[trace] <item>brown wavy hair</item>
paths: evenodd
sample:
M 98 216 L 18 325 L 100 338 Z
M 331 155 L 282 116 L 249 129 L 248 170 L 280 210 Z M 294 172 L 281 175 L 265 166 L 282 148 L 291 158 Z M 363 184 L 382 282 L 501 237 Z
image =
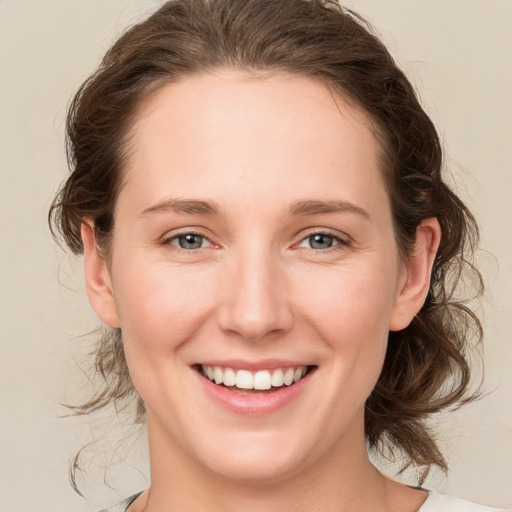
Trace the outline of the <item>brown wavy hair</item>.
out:
M 434 464 L 446 471 L 447 464 L 427 423 L 430 415 L 476 398 L 476 393 L 470 391 L 469 349 L 474 334 L 479 342 L 482 335 L 481 324 L 457 289 L 467 269 L 473 273 L 477 296 L 483 287 L 480 275 L 470 262 L 479 235 L 473 215 L 443 180 L 443 152 L 436 129 L 418 101 L 415 91 L 374 31 L 361 17 L 332 0 L 171 0 L 144 21 L 127 30 L 107 52 L 98 70 L 81 86 L 70 104 L 67 121 L 67 146 L 70 175 L 53 202 L 49 214 L 53 235 L 62 239 L 75 254 L 83 253 L 80 229 L 84 216 L 93 219 L 100 245 L 107 253 L 114 222 L 114 208 L 122 177 L 123 163 L 127 155 L 127 140 L 142 103 L 161 86 L 195 74 L 226 68 L 249 73 L 283 72 L 319 80 L 368 114 L 382 153 L 381 165 L 391 201 L 395 235 L 402 256 L 406 258 L 414 243 L 416 230 L 422 219 L 437 217 L 443 231 L 425 304 L 408 327 L 399 332 L 390 332 L 386 359 L 378 382 L 366 404 L 365 427 L 369 448 L 401 455 L 404 468 L 412 464 L 423 469 L 423 477 Z M 76 414 L 86 414 L 110 405 L 138 400 L 136 421 L 143 421 L 144 405 L 133 388 L 124 356 L 120 330 L 111 330 L 101 337 L 96 350 L 95 371 L 102 377 L 102 389 L 81 405 L 72 407 Z

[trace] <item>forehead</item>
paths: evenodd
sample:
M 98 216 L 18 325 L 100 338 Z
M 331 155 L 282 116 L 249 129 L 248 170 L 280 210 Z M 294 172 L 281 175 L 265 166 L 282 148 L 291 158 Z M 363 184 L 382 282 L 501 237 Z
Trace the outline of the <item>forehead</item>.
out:
M 318 80 L 286 74 L 246 74 L 222 69 L 214 74 L 200 74 L 161 87 L 142 105 L 131 133 L 130 153 L 125 170 L 125 182 L 145 188 L 158 181 L 160 190 L 173 189 L 186 196 L 212 193 L 216 183 L 222 183 L 223 192 L 250 195 L 267 192 L 268 186 L 283 187 L 282 197 L 300 185 L 312 195 L 323 195 L 332 188 L 333 180 L 343 180 L 343 188 L 348 192 L 355 183 L 381 194 L 384 187 L 379 169 L 379 148 L 368 116 Z M 369 192 L 367 202 L 373 201 Z
M 138 112 L 131 135 L 136 137 L 156 122 L 167 124 L 173 119 L 180 124 L 175 126 L 180 133 L 188 135 L 187 127 L 204 136 L 209 135 L 217 136 L 220 128 L 225 130 L 228 135 L 233 127 L 238 134 L 240 129 L 261 129 L 269 135 L 284 135 L 288 138 L 329 139 L 333 127 L 341 128 L 349 122 L 352 130 L 373 134 L 373 125 L 368 115 L 329 85 L 321 80 L 281 72 L 271 73 L 255 72 L 249 73 L 226 69 L 221 69 L 214 72 L 196 74 L 157 88 L 142 105 Z M 201 131 L 191 124 L 200 117 Z

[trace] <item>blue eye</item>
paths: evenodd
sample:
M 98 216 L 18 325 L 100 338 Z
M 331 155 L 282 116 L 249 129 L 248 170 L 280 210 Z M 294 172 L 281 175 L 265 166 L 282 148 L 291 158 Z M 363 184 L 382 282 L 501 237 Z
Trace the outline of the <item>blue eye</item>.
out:
M 303 247 L 315 250 L 327 250 L 339 245 L 348 245 L 349 241 L 342 238 L 342 237 L 326 232 L 317 232 L 313 233 L 306 237 L 300 242 L 299 247 Z
M 187 250 L 191 250 L 200 249 L 211 245 L 207 238 L 195 233 L 182 233 L 174 236 L 166 240 L 165 243 L 177 246 L 182 249 Z
M 329 235 L 320 233 L 315 233 L 317 234 L 310 235 L 308 238 L 310 244 L 313 249 L 327 249 L 331 247 L 337 243 L 334 237 Z

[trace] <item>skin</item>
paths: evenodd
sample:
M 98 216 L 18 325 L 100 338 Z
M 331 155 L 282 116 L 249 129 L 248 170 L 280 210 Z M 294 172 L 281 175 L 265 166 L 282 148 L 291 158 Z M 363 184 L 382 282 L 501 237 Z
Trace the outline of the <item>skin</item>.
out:
M 418 228 L 416 246 L 406 262 L 400 259 L 394 236 L 390 207 L 379 164 L 379 148 L 366 115 L 329 91 L 321 82 L 285 74 L 262 77 L 221 70 L 163 86 L 142 106 L 131 134 L 130 153 L 116 207 L 112 249 L 107 259 L 97 249 L 89 218 L 83 228 L 87 289 L 92 306 L 104 324 L 122 328 L 127 361 L 135 387 L 146 404 L 151 466 L 151 487 L 130 508 L 130 512 L 205 511 L 343 511 L 416 511 L 425 499 L 426 493 L 408 488 L 381 475 L 368 461 L 364 433 L 364 403 L 376 383 L 383 364 L 388 332 L 405 328 L 424 303 L 440 232 L 436 219 L 426 219 Z M 267 358 L 291 359 L 318 366 L 301 395 L 291 404 L 273 413 L 254 417 L 236 414 L 217 405 L 204 392 L 191 365 L 204 360 L 229 358 L 256 360 Z M 173 198 L 215 202 L 220 214 L 180 213 L 161 205 Z M 300 200 L 344 201 L 343 211 L 291 215 L 290 206 Z M 178 235 L 193 232 L 203 237 L 199 249 L 180 249 Z M 326 233 L 322 247 L 312 246 L 311 232 Z

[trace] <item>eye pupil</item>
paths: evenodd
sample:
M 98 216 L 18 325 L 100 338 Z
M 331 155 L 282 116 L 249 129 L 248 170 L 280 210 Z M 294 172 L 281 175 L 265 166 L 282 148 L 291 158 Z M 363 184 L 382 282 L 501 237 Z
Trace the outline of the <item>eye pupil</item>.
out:
M 193 234 L 186 234 L 188 235 L 183 235 L 179 237 L 179 244 L 181 248 L 186 249 L 196 249 L 201 247 L 203 239 L 203 237 L 199 235 Z
M 333 237 L 323 234 L 318 233 L 310 236 L 310 243 L 312 248 L 317 249 L 323 249 L 332 247 L 333 243 Z

